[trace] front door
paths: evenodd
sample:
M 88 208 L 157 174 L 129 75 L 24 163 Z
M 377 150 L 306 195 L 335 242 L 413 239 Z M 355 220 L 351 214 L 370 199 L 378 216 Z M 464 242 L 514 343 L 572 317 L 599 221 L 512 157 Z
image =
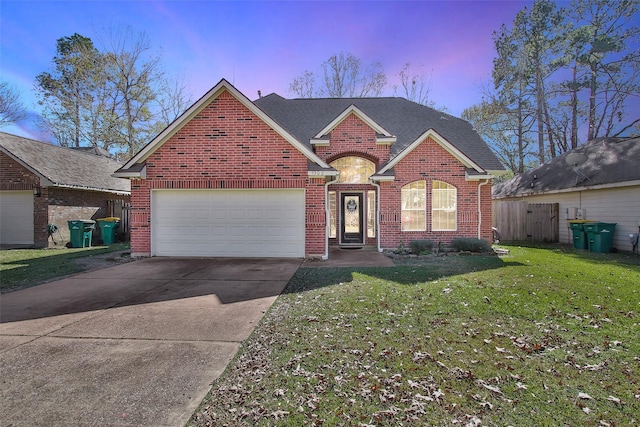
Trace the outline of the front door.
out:
M 340 240 L 341 244 L 364 244 L 363 207 L 363 193 L 341 193 L 341 238 Z

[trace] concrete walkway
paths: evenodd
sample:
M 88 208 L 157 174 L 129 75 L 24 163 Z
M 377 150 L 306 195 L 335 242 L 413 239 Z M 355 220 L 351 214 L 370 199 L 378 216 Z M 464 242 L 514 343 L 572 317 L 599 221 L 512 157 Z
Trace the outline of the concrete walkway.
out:
M 0 296 L 0 421 L 3 426 L 183 426 L 209 390 L 211 382 L 220 375 L 300 265 L 301 259 L 197 259 L 151 258 L 78 275 L 54 282 Z

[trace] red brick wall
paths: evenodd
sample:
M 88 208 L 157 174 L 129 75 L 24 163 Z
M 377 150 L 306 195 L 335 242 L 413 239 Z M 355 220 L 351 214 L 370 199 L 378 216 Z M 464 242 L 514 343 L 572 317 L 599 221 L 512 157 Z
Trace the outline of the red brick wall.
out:
M 457 237 L 478 237 L 478 182 L 465 180 L 465 168 L 457 159 L 430 138 L 417 147 L 394 167 L 395 181 L 381 183 L 381 206 L 380 210 L 381 248 L 396 248 L 401 240 L 406 246 L 411 240 L 426 239 L 447 244 Z M 457 187 L 457 231 L 432 231 L 431 226 L 432 180 L 442 181 Z M 426 180 L 426 231 L 401 231 L 401 190 L 403 186 L 417 180 Z M 491 195 L 490 184 L 482 187 L 482 224 L 481 237 L 491 241 Z
M 36 175 L 4 153 L 5 152 L 0 152 L 0 190 L 31 190 L 35 187 L 39 187 L 40 180 Z
M 307 175 L 307 158 L 292 145 L 244 106 L 226 90 L 160 147 L 147 160 L 146 180 L 132 180 L 132 204 L 130 220 L 132 254 L 150 254 L 150 193 L 152 189 L 182 188 L 201 189 L 232 188 L 236 189 L 253 188 L 306 188 L 307 211 L 306 226 L 306 254 L 324 253 L 324 181 L 320 179 L 309 179 Z M 318 237 L 319 229 L 323 230 L 322 239 Z
M 349 114 L 331 133 L 329 146 L 320 146 L 316 147 L 316 154 L 324 160 L 329 162 L 337 158 L 347 155 L 354 155 L 368 158 L 378 165 L 388 160 L 390 150 L 388 145 L 377 144 L 375 131 L 371 128 L 355 114 Z

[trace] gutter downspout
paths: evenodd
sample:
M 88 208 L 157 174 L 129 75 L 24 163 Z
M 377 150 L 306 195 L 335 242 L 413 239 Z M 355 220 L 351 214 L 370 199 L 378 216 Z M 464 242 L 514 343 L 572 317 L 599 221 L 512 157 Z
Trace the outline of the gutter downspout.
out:
M 481 187 L 489 183 L 489 179 L 487 179 L 482 182 L 478 184 L 478 239 L 481 239 L 482 213 L 481 212 Z
M 325 183 L 325 243 L 325 252 L 323 256 L 322 255 L 322 260 L 327 260 L 329 256 L 329 247 L 328 243 L 330 226 L 330 217 L 328 195 L 328 186 L 335 183 L 339 180 L 339 175 L 336 175 L 334 179 Z
M 377 188 L 376 199 L 376 227 L 377 249 L 378 252 L 384 252 L 380 245 L 381 244 L 380 239 L 380 214 L 379 216 L 380 208 L 380 193 L 381 189 L 379 184 L 371 180 L 371 184 Z

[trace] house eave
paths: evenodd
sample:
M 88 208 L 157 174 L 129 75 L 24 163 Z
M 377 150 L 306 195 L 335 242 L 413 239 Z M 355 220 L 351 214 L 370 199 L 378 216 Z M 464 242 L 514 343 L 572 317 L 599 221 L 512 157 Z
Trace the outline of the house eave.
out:
M 146 165 L 139 170 L 121 169 L 113 173 L 111 176 L 118 178 L 127 179 L 146 179 Z
M 465 172 L 465 180 L 468 181 L 476 181 L 492 179 L 495 177 L 492 175 L 487 173 L 485 174 L 470 174 L 467 172 Z
M 330 145 L 330 141 L 329 137 L 323 136 L 324 137 L 316 138 L 310 138 L 310 141 L 309 141 L 312 146 L 328 146 Z
M 309 170 L 307 174 L 308 174 L 309 177 L 328 176 L 336 176 L 340 173 L 339 172 L 335 170 Z
M 374 182 L 390 182 L 395 180 L 395 176 L 393 175 L 372 175 L 369 179 Z
M 570 187 L 560 189 L 544 190 L 539 190 L 519 191 L 514 194 L 499 196 L 492 196 L 492 199 L 497 200 L 503 199 L 527 197 L 534 196 L 566 193 L 579 192 L 591 190 L 596 190 L 617 188 L 635 186 L 640 186 L 640 180 L 629 181 L 601 184 L 588 186 Z
M 95 187 L 74 185 L 57 183 L 52 183 L 51 185 L 45 186 L 47 187 L 68 189 L 88 191 L 101 192 L 114 194 L 119 195 L 131 195 L 130 191 L 111 189 L 99 188 Z
M 394 135 L 388 136 L 390 135 L 385 135 L 377 134 L 376 137 L 376 144 L 381 145 L 386 145 L 390 146 L 394 144 L 397 140 L 397 137 Z

